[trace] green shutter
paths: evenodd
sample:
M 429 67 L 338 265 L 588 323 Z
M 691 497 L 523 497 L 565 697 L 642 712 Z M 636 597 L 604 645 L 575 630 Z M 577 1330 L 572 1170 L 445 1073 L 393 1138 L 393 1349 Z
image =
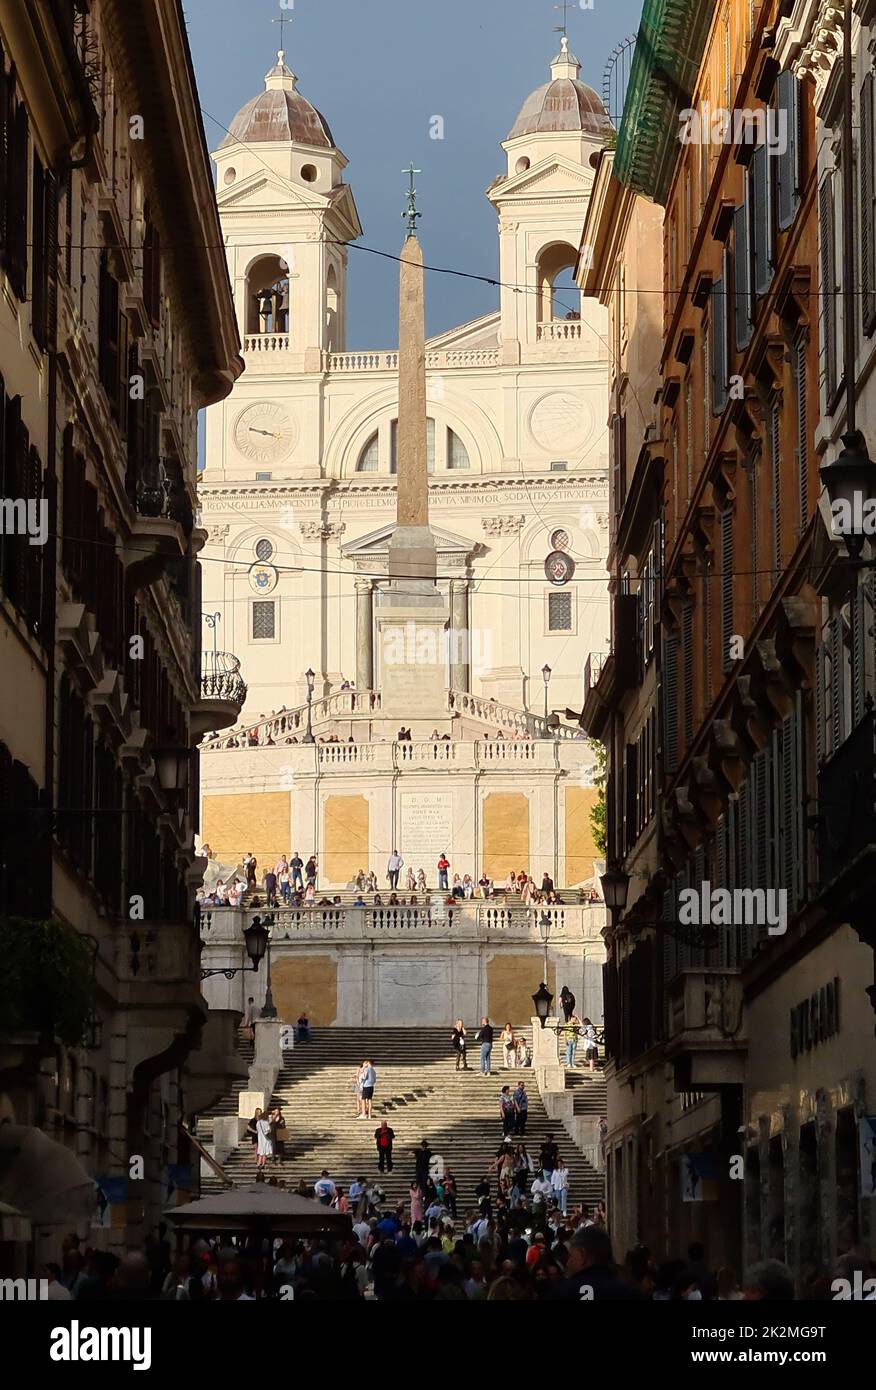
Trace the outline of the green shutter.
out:
M 733 263 L 734 293 L 735 344 L 738 352 L 742 352 L 750 343 L 752 330 L 751 319 L 752 314 L 751 297 L 751 257 L 747 192 L 744 185 L 743 202 L 735 211 L 733 220 L 734 250 Z
M 777 197 L 777 211 L 778 229 L 785 230 L 792 224 L 799 204 L 800 128 L 797 79 L 791 71 L 785 70 L 778 75 L 776 87 L 776 109 L 786 114 L 787 138 L 785 149 L 776 157 Z
M 874 78 L 872 70 L 865 74 L 861 87 L 860 104 L 859 180 L 860 198 L 859 232 L 861 244 L 861 297 L 863 329 L 866 334 L 871 334 L 876 324 L 876 232 L 874 225 Z
M 826 177 L 819 190 L 819 250 L 820 272 L 819 297 L 820 301 L 821 363 L 821 374 L 828 407 L 831 403 L 837 387 L 836 339 L 836 269 L 833 194 L 833 173 Z
M 728 505 L 720 512 L 721 593 L 721 625 L 722 670 L 726 672 L 732 669 L 734 663 L 730 656 L 729 650 L 734 621 L 733 610 L 733 509 Z

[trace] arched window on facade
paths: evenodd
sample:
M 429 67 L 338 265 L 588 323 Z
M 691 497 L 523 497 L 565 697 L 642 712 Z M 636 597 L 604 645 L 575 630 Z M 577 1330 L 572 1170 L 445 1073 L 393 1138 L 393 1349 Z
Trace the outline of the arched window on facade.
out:
M 370 472 L 377 471 L 379 466 L 379 437 L 376 430 L 369 438 L 360 453 L 356 467 L 356 472 Z
M 246 333 L 251 334 L 286 333 L 289 329 L 289 287 L 288 270 L 284 262 L 276 255 L 267 255 L 258 259 L 250 268 L 247 278 L 246 307 Z
M 326 347 L 328 352 L 336 352 L 341 350 L 340 339 L 340 296 L 338 288 L 335 267 L 330 265 L 328 272 L 326 286 Z
M 571 245 L 564 243 L 554 243 L 542 251 L 538 259 L 536 272 L 537 286 L 536 309 L 539 324 L 580 318 L 580 292 L 574 281 L 574 268 L 577 258 L 577 252 Z
M 470 469 L 469 455 L 464 443 L 452 428 L 442 425 L 437 427 L 434 418 L 427 417 L 427 470 L 432 475 L 436 470 L 436 459 L 449 469 Z M 386 467 L 387 460 L 380 458 L 378 432 L 374 432 L 361 449 L 356 466 L 356 472 L 374 472 Z M 389 472 L 397 475 L 398 468 L 397 449 L 398 419 L 392 419 L 390 427 L 390 441 Z

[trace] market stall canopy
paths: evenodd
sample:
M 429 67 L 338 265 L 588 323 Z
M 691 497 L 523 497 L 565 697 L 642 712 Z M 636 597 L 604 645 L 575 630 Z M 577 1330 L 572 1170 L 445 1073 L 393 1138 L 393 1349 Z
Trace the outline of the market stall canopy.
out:
M 6 1122 L 0 1125 L 0 1202 L 7 1203 L 28 1217 L 33 1225 L 74 1225 L 92 1218 L 95 1207 L 95 1183 L 75 1155 L 38 1128 Z
M 165 1216 L 180 1229 L 198 1232 L 242 1232 L 258 1227 L 280 1234 L 316 1235 L 320 1234 L 342 1236 L 351 1230 L 350 1217 L 314 1201 L 267 1184 L 254 1184 L 207 1197 L 181 1206 L 166 1209 Z

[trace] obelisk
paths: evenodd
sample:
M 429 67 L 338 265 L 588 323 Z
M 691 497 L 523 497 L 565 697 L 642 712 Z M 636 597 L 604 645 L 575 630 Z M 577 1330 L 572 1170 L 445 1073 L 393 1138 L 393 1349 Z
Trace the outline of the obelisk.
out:
M 397 494 L 396 523 L 388 547 L 388 585 L 379 591 L 377 616 L 380 650 L 380 683 L 382 713 L 410 727 L 412 720 L 430 724 L 447 715 L 447 608 L 436 583 L 437 559 L 435 539 L 429 524 L 425 350 L 424 272 L 423 252 L 416 234 L 417 212 L 413 175 L 418 171 L 410 167 L 407 212 L 408 233 L 400 257 L 399 351 L 399 411 L 397 433 Z
M 424 268 L 423 252 L 416 234 L 416 222 L 421 215 L 416 208 L 413 176 L 416 171 L 411 165 L 407 209 L 408 233 L 401 252 L 399 299 L 399 411 L 397 431 L 397 497 L 396 526 L 389 546 L 389 568 L 393 586 L 434 600 L 437 559 L 434 539 L 429 524 L 425 347 Z M 410 579 L 421 583 L 411 585 Z

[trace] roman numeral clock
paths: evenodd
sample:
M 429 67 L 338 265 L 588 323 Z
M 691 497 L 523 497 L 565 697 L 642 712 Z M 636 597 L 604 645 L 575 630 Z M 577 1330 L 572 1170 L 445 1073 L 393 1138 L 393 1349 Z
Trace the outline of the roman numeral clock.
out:
M 274 402 L 257 402 L 247 407 L 240 413 L 234 426 L 233 435 L 237 449 L 245 457 L 257 463 L 276 463 L 287 457 L 294 447 L 297 437 L 297 430 L 293 419 L 282 406 Z

